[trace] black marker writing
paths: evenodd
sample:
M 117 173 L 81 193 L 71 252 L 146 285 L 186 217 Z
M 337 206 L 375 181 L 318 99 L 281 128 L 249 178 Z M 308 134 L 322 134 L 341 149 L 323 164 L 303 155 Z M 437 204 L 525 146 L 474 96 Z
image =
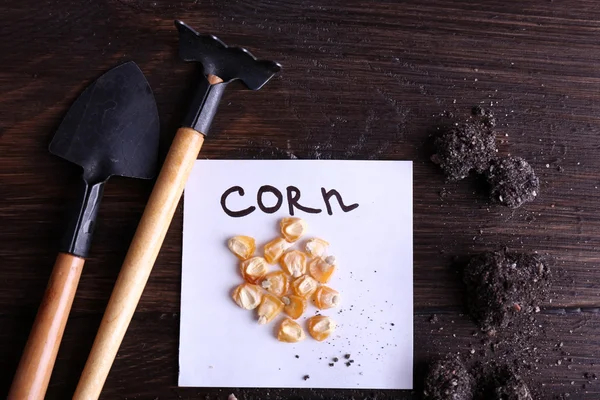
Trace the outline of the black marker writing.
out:
M 355 203 L 348 206 L 344 205 L 342 198 L 340 194 L 337 190 L 333 189 L 328 191 L 327 192 L 325 188 L 321 188 L 321 192 L 329 215 L 333 214 L 331 206 L 329 199 L 333 196 L 335 196 L 339 204 L 342 211 L 347 212 L 351 211 L 357 208 L 360 204 Z
M 273 186 L 269 185 L 263 185 L 258 189 L 256 200 L 259 209 L 263 212 L 268 214 L 272 214 L 280 210 L 283 203 L 283 195 L 281 191 Z M 313 208 L 300 204 L 301 193 L 299 188 L 294 186 L 287 186 L 286 191 L 288 206 L 288 211 L 291 216 L 295 216 L 295 209 L 311 214 L 320 214 L 323 210 L 319 208 Z M 244 189 L 239 186 L 233 186 L 225 191 L 221 197 L 220 202 L 222 209 L 228 216 L 236 218 L 247 216 L 256 210 L 256 206 L 250 206 L 244 209 L 235 211 L 227 207 L 227 199 L 232 193 L 237 192 L 241 197 L 245 195 Z M 327 210 L 328 215 L 333 215 L 333 211 L 330 200 L 334 196 L 341 210 L 345 213 L 349 212 L 359 207 L 359 203 L 354 203 L 347 206 L 344 203 L 341 195 L 336 189 L 328 190 L 321 188 L 321 194 Z M 263 198 L 266 193 L 272 193 L 277 200 L 274 206 L 265 206 Z
M 292 217 L 294 214 L 294 207 L 298 208 L 298 209 L 307 213 L 317 214 L 322 212 L 322 210 L 309 207 L 303 206 L 298 202 L 301 196 L 300 190 L 294 186 L 287 186 L 287 197 L 288 201 L 289 213 Z
M 239 186 L 234 186 L 229 189 L 225 191 L 221 197 L 220 203 L 225 213 L 231 217 L 242 217 L 248 215 L 254 211 L 257 207 L 252 206 L 242 210 L 238 211 L 233 211 L 227 208 L 226 200 L 229 195 L 234 192 L 238 192 L 243 197 L 245 193 L 243 188 Z
M 259 188 L 257 195 L 257 203 L 260 209 L 264 212 L 270 214 L 277 212 L 281 206 L 283 201 L 283 196 L 281 192 L 276 188 L 272 186 L 268 185 L 264 185 Z M 277 203 L 272 207 L 266 207 L 263 202 L 262 197 L 265 192 L 269 192 L 273 194 L 277 197 Z

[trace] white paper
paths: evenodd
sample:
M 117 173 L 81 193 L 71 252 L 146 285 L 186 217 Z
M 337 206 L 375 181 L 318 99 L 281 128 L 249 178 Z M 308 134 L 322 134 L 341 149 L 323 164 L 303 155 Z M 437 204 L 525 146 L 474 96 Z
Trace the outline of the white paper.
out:
M 197 160 L 185 189 L 179 369 L 179 385 L 197 387 L 276 387 L 412 389 L 413 347 L 412 163 L 407 161 L 261 160 Z M 328 285 L 342 293 L 341 307 L 320 312 L 331 317 L 339 324 L 335 332 L 326 342 L 318 342 L 308 335 L 304 341 L 293 344 L 279 342 L 274 335 L 282 316 L 267 325 L 258 325 L 255 311 L 242 310 L 231 299 L 232 290 L 243 281 L 239 272 L 239 262 L 226 246 L 226 240 L 235 235 L 249 235 L 257 240 L 257 255 L 262 255 L 264 244 L 279 235 L 279 219 L 290 215 L 286 195 L 287 186 L 296 186 L 301 192 L 300 205 L 324 210 L 318 214 L 310 214 L 295 209 L 294 215 L 307 221 L 309 231 L 305 238 L 318 237 L 331 243 L 328 253 L 336 257 L 337 269 Z M 226 204 L 229 209 L 238 210 L 257 205 L 257 190 L 264 185 L 271 185 L 283 193 L 282 207 L 274 214 L 266 214 L 258 208 L 247 216 L 235 218 L 227 215 L 221 205 L 221 197 L 228 188 L 239 186 L 244 189 L 244 197 L 236 192 L 227 197 Z M 327 213 L 321 188 L 338 190 L 346 206 L 357 202 L 358 208 L 344 213 L 335 199 L 331 197 L 332 216 Z M 306 328 L 306 318 L 315 314 L 316 308 L 312 305 L 299 321 Z M 272 194 L 265 194 L 265 206 L 273 206 L 276 199 Z M 346 353 L 354 362 L 346 367 Z M 340 360 L 330 367 L 335 356 Z

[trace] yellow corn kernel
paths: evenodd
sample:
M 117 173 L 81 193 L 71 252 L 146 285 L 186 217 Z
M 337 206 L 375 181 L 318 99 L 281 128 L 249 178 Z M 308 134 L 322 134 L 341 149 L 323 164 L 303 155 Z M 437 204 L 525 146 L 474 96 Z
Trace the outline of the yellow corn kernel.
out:
M 296 250 L 291 250 L 283 255 L 280 261 L 283 270 L 294 278 L 298 278 L 306 273 L 307 261 L 307 256 L 303 252 Z
M 242 275 L 247 282 L 252 283 L 256 283 L 268 273 L 268 265 L 265 259 L 261 257 L 253 257 L 240 263 L 240 268 Z
M 335 261 L 335 257 L 329 256 L 324 259 L 320 257 L 313 259 L 309 264 L 308 269 L 311 276 L 321 283 L 327 283 L 330 279 L 332 275 L 336 268 Z
M 266 324 L 275 318 L 279 314 L 280 314 L 284 307 L 284 303 L 276 297 L 270 294 L 265 294 L 262 299 L 257 311 L 259 324 Z
M 320 286 L 316 291 L 314 297 L 314 301 L 317 308 L 322 309 L 327 309 L 335 307 L 340 304 L 340 296 L 338 292 L 331 288 L 326 286 Z
M 305 250 L 307 254 L 311 257 L 322 257 L 324 254 L 329 244 L 327 241 L 317 238 L 312 238 L 306 242 L 305 246 Z
M 295 295 L 283 296 L 281 301 L 285 304 L 284 308 L 284 312 L 289 316 L 294 319 L 298 319 L 304 312 L 307 306 L 307 301 L 302 297 Z
M 261 283 L 262 288 L 263 288 L 274 295 L 280 297 L 287 293 L 289 288 L 289 283 L 287 275 L 282 271 L 275 271 L 267 274 L 264 278 Z
M 317 289 L 318 287 L 318 282 L 311 277 L 307 275 L 303 275 L 292 282 L 292 288 L 295 294 L 301 297 L 306 298 L 310 298 Z
M 262 292 L 259 286 L 247 283 L 242 283 L 233 291 L 232 297 L 238 306 L 244 309 L 248 310 L 252 310 L 259 306 L 262 298 Z
M 280 230 L 283 237 L 289 242 L 294 242 L 300 238 L 306 231 L 307 227 L 306 222 L 299 218 L 290 217 L 292 218 L 283 218 L 280 223 Z
M 295 343 L 304 340 L 306 336 L 301 326 L 295 321 L 289 318 L 287 318 L 282 321 L 277 334 L 277 339 L 282 342 Z
M 246 260 L 251 257 L 252 257 L 255 251 L 256 247 L 254 238 L 247 236 L 236 236 L 229 239 L 227 244 L 230 251 L 234 254 L 241 260 Z
M 282 238 L 277 238 L 267 243 L 264 247 L 264 257 L 268 263 L 273 264 L 279 261 L 280 258 L 287 249 L 288 249 L 291 244 Z
M 333 331 L 334 331 L 336 327 L 336 323 L 329 317 L 321 315 L 317 315 L 312 317 L 308 321 L 308 331 L 311 336 L 318 341 L 322 341 L 328 338 Z

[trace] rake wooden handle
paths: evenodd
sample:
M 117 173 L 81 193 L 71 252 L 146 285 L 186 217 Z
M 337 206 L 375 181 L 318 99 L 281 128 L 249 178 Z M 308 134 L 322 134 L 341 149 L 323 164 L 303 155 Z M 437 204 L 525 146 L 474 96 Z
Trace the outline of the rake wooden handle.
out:
M 92 400 L 98 399 L 113 362 L 141 296 L 163 242 L 190 173 L 204 141 L 204 135 L 190 128 L 180 128 L 175 137 L 149 199 L 125 259 L 108 304 L 96 337 L 73 398 L 75 400 Z
M 7 398 L 11 400 L 43 400 L 47 389 L 60 344 L 82 271 L 85 259 L 67 253 L 59 253 L 54 266 L 47 288 L 36 317 Z

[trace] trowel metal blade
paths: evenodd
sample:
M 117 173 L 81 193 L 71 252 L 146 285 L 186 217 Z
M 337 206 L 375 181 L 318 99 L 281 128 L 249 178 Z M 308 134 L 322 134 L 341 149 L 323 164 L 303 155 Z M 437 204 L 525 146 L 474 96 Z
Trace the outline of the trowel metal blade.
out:
M 87 88 L 72 105 L 58 129 L 49 147 L 50 152 L 82 167 L 84 179 L 89 183 L 103 182 L 112 175 L 149 179 L 156 175 L 159 138 L 159 117 L 154 97 L 150 86 L 139 67 L 133 62 L 128 62 L 112 69 L 105 73 Z

